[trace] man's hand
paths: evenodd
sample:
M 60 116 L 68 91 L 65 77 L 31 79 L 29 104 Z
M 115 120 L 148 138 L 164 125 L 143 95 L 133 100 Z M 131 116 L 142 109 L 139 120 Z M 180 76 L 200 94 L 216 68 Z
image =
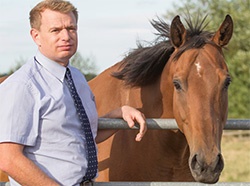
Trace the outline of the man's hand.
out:
M 128 106 L 122 106 L 121 109 L 122 114 L 122 118 L 127 122 L 130 128 L 134 127 L 137 122 L 140 126 L 140 129 L 138 134 L 136 136 L 135 140 L 140 142 L 147 130 L 147 127 L 145 117 L 143 113 L 142 113 L 138 110 L 132 107 Z
M 123 118 L 128 124 L 128 126 L 132 128 L 133 127 L 138 123 L 140 125 L 140 129 L 138 134 L 136 136 L 135 140 L 137 141 L 141 141 L 143 137 L 147 130 L 147 127 L 145 117 L 143 113 L 142 113 L 138 110 L 132 107 L 126 105 L 114 110 L 103 116 L 101 117 L 108 118 Z M 119 130 L 98 130 L 97 136 L 96 139 L 96 143 L 99 143 L 107 139 L 111 136 L 116 132 Z

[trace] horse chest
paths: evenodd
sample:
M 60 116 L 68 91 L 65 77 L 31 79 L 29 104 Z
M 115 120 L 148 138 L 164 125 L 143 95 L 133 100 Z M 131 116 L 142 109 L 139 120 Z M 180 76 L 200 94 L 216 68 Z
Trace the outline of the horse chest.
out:
M 115 178 L 131 180 L 146 180 L 144 179 L 153 180 L 171 180 L 171 178 L 175 177 L 177 173 L 177 170 L 188 170 L 188 163 L 187 159 L 189 154 L 186 151 L 185 145 L 181 145 L 180 138 L 176 143 L 174 135 L 178 138 L 180 134 L 175 132 L 169 131 L 161 132 L 163 131 L 155 131 L 151 130 L 153 131 L 148 131 L 142 142 L 138 143 L 133 140 L 127 140 L 129 139 L 133 139 L 137 131 L 119 131 L 114 138 L 113 145 L 113 149 L 119 149 L 115 147 L 120 147 L 120 149 L 116 151 L 111 151 L 110 158 L 110 162 L 112 162 L 110 169 L 110 176 Z M 129 166 L 127 166 L 129 162 Z

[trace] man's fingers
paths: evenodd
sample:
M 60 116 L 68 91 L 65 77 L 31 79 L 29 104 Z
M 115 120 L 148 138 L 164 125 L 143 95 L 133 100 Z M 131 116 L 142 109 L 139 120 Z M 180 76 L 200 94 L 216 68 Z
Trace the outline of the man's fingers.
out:
M 134 127 L 135 126 L 135 122 L 139 124 L 140 126 L 139 132 L 136 136 L 135 140 L 140 142 L 147 130 L 146 120 L 144 114 L 137 110 L 131 107 L 127 106 L 123 106 L 122 108 L 123 112 L 123 118 L 127 123 L 130 128 Z
M 135 120 L 134 122 L 134 120 L 130 119 L 132 118 L 127 118 L 127 122 L 130 128 L 134 127 L 135 124 L 135 121 L 137 122 L 140 126 L 139 132 L 136 136 L 135 140 L 137 141 L 141 141 L 147 130 L 147 125 L 145 121 L 146 121 L 145 118 L 145 116 L 141 113 L 140 113 L 141 115 L 135 118 Z
M 146 119 L 143 113 L 139 113 L 141 114 L 141 118 L 140 116 L 137 121 L 139 123 L 140 127 L 140 132 L 139 133 L 143 135 L 146 133 L 147 129 Z
M 140 141 L 141 141 L 144 135 L 145 134 L 140 133 L 139 132 L 136 136 L 135 140 L 139 142 Z

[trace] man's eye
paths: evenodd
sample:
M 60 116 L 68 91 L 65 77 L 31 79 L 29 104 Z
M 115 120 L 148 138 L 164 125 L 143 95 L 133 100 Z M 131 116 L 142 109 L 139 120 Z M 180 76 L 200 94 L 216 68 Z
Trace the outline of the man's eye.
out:
M 56 28 L 52 29 L 51 30 L 52 33 L 56 33 L 60 31 L 60 29 Z
M 66 30 L 73 32 L 71 31 L 75 31 L 78 30 L 74 27 L 70 27 Z

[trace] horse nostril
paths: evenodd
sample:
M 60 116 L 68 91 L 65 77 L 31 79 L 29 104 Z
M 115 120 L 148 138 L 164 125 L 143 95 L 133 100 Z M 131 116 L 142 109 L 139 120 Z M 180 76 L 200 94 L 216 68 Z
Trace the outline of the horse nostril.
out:
M 192 175 L 196 181 L 208 183 L 214 183 L 218 181 L 220 174 L 224 167 L 224 164 L 222 155 L 219 153 L 220 154 L 216 154 L 215 153 L 213 157 L 206 157 L 206 158 L 202 155 L 198 154 L 194 154 L 196 155 L 190 157 L 189 163 Z
M 199 166 L 197 158 L 197 154 L 195 154 L 191 160 L 191 166 L 192 170 L 196 170 L 200 167 Z
M 221 172 L 222 171 L 224 167 L 224 163 L 223 156 L 221 154 L 220 152 L 217 157 L 217 161 L 218 159 L 217 164 L 215 168 L 215 172 Z

